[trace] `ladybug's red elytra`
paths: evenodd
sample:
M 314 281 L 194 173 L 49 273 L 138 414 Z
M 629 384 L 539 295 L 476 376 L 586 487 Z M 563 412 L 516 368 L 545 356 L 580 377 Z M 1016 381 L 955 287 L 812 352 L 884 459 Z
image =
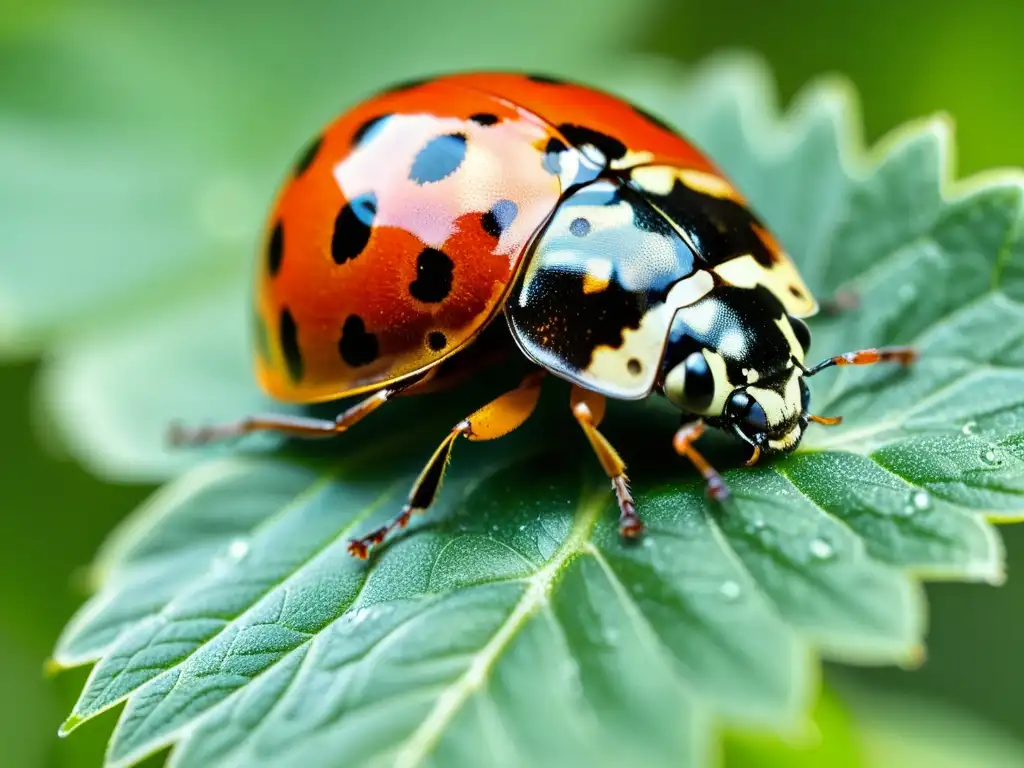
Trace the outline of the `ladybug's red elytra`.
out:
M 401 512 L 388 524 L 349 544 L 359 558 L 433 503 L 457 437 L 490 441 L 519 427 L 534 410 L 546 372 L 572 382 L 571 409 L 610 480 L 620 509 L 620 532 L 631 538 L 644 530 L 629 491 L 624 462 L 599 430 L 607 397 L 630 400 L 662 395 L 684 414 L 673 447 L 701 472 L 714 499 L 728 495 L 722 478 L 693 445 L 707 425 L 729 431 L 752 447 L 752 458 L 795 450 L 810 422 L 839 423 L 810 413 L 806 377 L 833 365 L 915 360 L 912 348 L 867 349 L 833 357 L 809 369 L 804 362 L 811 336 L 804 320 L 819 307 L 789 257 L 722 172 L 692 144 L 656 118 L 611 94 L 549 77 L 489 72 L 448 75 L 386 89 L 338 117 L 306 148 L 273 204 L 258 265 L 255 298 L 257 324 L 256 375 L 264 391 L 283 402 L 310 403 L 373 392 L 331 422 L 267 414 L 224 425 L 172 430 L 173 442 L 194 444 L 265 429 L 310 438 L 342 433 L 395 396 L 437 387 L 442 365 L 501 321 L 532 368 L 518 386 L 457 423 L 428 461 Z

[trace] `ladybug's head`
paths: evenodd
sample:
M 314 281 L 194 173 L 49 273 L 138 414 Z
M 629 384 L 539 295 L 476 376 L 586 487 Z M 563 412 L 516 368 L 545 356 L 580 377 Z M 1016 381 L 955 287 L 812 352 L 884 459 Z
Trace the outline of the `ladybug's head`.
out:
M 731 288 L 718 289 L 694 304 L 679 310 L 674 319 L 662 363 L 660 388 L 665 397 L 691 417 L 699 417 L 710 426 L 721 428 L 754 447 L 756 456 L 790 452 L 799 445 L 809 420 L 810 393 L 805 378 L 804 357 L 810 344 L 810 332 L 803 322 L 784 313 L 778 303 L 765 300 L 754 291 Z
M 667 371 L 662 388 L 666 398 L 689 415 L 700 416 L 707 424 L 730 432 L 757 449 L 761 456 L 789 452 L 799 445 L 809 420 L 810 393 L 801 368 L 794 365 L 766 377 L 754 376 L 737 381 L 729 375 L 730 366 L 719 351 L 706 348 L 692 352 L 682 361 Z

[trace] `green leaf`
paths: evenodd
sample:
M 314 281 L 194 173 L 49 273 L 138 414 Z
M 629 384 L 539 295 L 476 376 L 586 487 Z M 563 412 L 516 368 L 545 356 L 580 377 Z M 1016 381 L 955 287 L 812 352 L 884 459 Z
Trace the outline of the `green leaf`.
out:
M 394 515 L 426 457 L 451 425 L 501 390 L 498 376 L 453 393 L 395 402 L 331 444 L 269 453 L 254 443 L 179 476 L 130 519 L 98 561 L 96 594 L 68 626 L 54 654 L 59 665 L 96 664 L 64 731 L 126 701 L 107 759 L 123 766 L 172 743 L 177 766 L 314 764 L 341 754 L 352 763 L 472 765 L 485 750 L 497 761 L 705 765 L 716 752 L 718 726 L 804 733 L 820 657 L 851 663 L 919 663 L 926 621 L 920 578 L 1001 581 L 1003 549 L 990 522 L 1020 518 L 1024 509 L 1024 361 L 1022 355 L 1024 260 L 1020 238 L 1021 180 L 1009 174 L 949 184 L 950 123 L 937 118 L 901 128 L 866 158 L 857 140 L 851 93 L 829 81 L 810 86 L 787 114 L 779 116 L 763 69 L 744 57 L 711 60 L 687 78 L 647 63 L 612 85 L 694 136 L 730 173 L 791 251 L 820 298 L 850 287 L 862 296 L 859 308 L 811 323 L 820 357 L 866 346 L 913 342 L 923 357 L 911 370 L 837 368 L 812 380 L 814 411 L 846 417 L 840 428 L 814 427 L 798 454 L 746 470 L 736 444 L 710 435 L 700 443 L 735 492 L 722 509 L 708 503 L 701 481 L 668 447 L 674 417 L 664 403 L 615 403 L 602 429 L 624 454 L 648 533 L 640 547 L 621 543 L 607 482 L 565 407 L 566 387 L 553 381 L 534 420 L 501 442 L 458 445 L 439 504 L 365 564 L 346 555 L 345 541 Z M 111 472 L 156 477 L 179 470 L 186 459 L 148 451 L 170 419 L 239 414 L 258 402 L 244 359 L 242 284 L 163 311 L 124 333 L 97 333 L 58 353 L 45 388 L 62 432 Z
M 234 0 L 192 7 L 168 0 L 140 3 L 112 0 L 96 3 L 52 3 L 36 33 L 0 41 L 0 202 L 4 239 L 0 270 L 0 354 L 32 353 L 60 340 L 76 339 L 83 329 L 131 326 L 155 305 L 187 300 L 198 286 L 234 285 L 246 271 L 266 204 L 295 152 L 328 120 L 359 97 L 390 82 L 465 67 L 511 67 L 556 71 L 613 52 L 645 23 L 655 4 L 650 0 L 625 5 L 610 0 L 566 2 L 556 6 L 537 0 L 495 4 L 456 0 L 343 3 L 321 0 L 304 3 L 301 14 L 284 5 Z

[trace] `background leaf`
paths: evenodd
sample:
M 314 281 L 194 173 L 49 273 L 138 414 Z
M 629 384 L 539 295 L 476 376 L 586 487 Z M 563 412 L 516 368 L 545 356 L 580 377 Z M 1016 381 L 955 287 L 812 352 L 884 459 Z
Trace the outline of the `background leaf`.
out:
M 108 757 L 121 765 L 175 742 L 177 764 L 308 762 L 342 750 L 358 762 L 394 758 L 401 764 L 468 762 L 484 745 L 503 760 L 580 756 L 601 765 L 634 756 L 700 765 L 711 751 L 713 722 L 800 732 L 813 694 L 815 655 L 848 662 L 916 662 L 921 654 L 925 612 L 916 576 L 1000 581 L 1002 548 L 983 516 L 1007 520 L 1021 515 L 1020 357 L 1006 329 L 1020 328 L 1019 180 L 1009 175 L 946 191 L 947 124 L 925 120 L 891 137 L 868 163 L 849 149 L 849 96 L 829 85 L 816 86 L 784 120 L 765 99 L 764 74 L 744 58 L 713 61 L 680 87 L 672 74 L 618 86 L 691 134 L 725 166 L 782 238 L 821 295 L 849 286 L 863 295 L 860 309 L 813 324 L 821 356 L 877 343 L 919 343 L 925 356 L 913 370 L 835 371 L 812 382 L 817 411 L 844 413 L 844 427 L 816 432 L 790 459 L 725 473 L 736 498 L 721 510 L 708 507 L 701 484 L 666 451 L 672 423 L 660 403 L 615 408 L 605 430 L 628 458 L 640 509 L 652 530 L 640 548 L 622 546 L 605 482 L 564 410 L 565 389 L 553 386 L 531 426 L 499 443 L 458 447 L 441 504 L 367 565 L 344 553 L 345 538 L 394 514 L 429 449 L 488 387 L 423 400 L 399 403 L 324 450 L 225 459 L 185 474 L 131 520 L 99 563 L 100 591 L 68 628 L 55 654 L 61 664 L 97 662 L 67 729 L 127 699 Z M 213 369 L 218 334 L 206 334 L 207 365 L 168 355 L 168 367 L 207 377 L 204 389 L 186 389 L 227 406 L 247 403 L 249 383 L 231 363 Z M 183 380 L 131 376 L 144 331 L 116 357 L 128 364 L 91 395 L 126 435 L 143 395 L 131 393 L 135 382 Z M 739 464 L 736 446 L 711 439 L 708 453 L 723 468 Z M 123 411 L 108 401 L 113 381 L 124 382 Z M 194 337 L 167 321 L 165 340 Z M 153 436 L 164 401 L 150 398 Z M 156 474 L 168 469 L 155 454 L 142 467 Z M 243 345 L 225 333 L 224 351 Z M 69 391 L 55 375 L 50 392 Z

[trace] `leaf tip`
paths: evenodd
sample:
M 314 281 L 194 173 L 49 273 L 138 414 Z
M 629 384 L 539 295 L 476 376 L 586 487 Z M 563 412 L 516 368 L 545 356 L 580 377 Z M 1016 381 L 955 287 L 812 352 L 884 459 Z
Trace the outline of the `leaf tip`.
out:
M 1002 586 L 1006 583 L 1007 577 L 1005 569 L 1001 564 L 993 569 L 991 573 L 987 576 L 986 581 L 990 586 L 998 587 Z
M 59 737 L 64 738 L 71 734 L 70 733 L 84 722 L 84 719 L 77 714 L 73 713 L 60 725 L 57 732 Z
M 923 643 L 917 643 L 910 647 L 904 659 L 899 662 L 899 666 L 908 671 L 912 671 L 923 666 L 927 659 L 927 649 Z
M 68 668 L 57 659 L 50 657 L 45 660 L 43 664 L 43 674 L 46 679 L 51 679 Z

